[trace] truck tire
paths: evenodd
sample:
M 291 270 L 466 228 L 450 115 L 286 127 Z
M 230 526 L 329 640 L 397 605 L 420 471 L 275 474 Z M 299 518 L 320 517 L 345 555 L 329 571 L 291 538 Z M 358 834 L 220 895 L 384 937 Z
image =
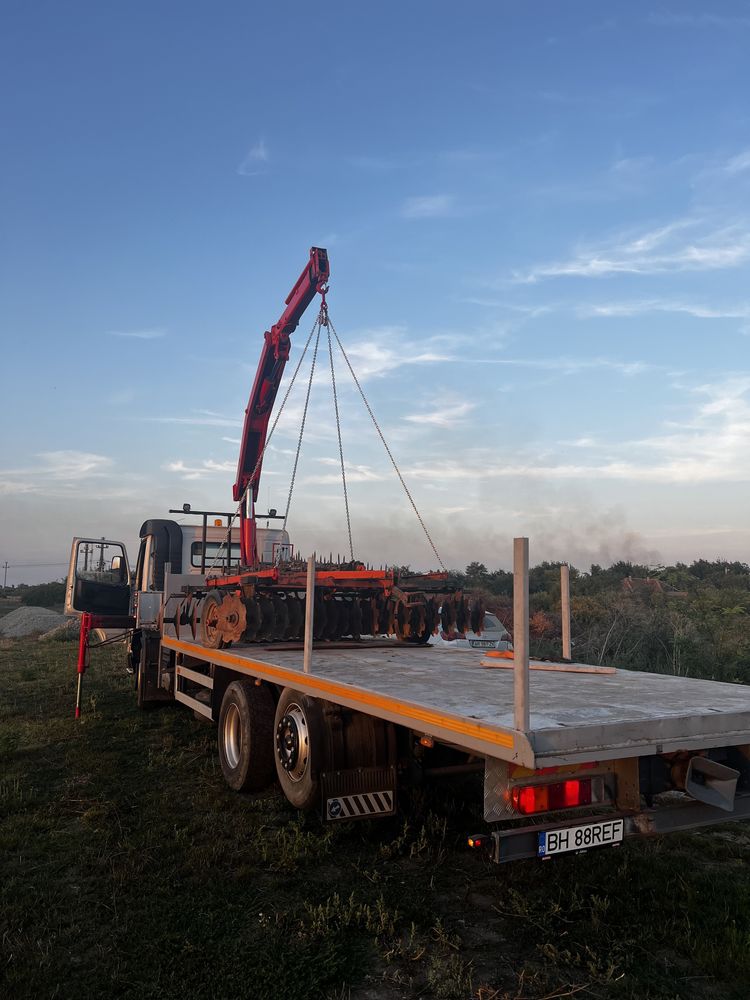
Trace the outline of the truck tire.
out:
M 274 702 L 268 686 L 256 686 L 253 681 L 241 680 L 230 683 L 222 700 L 219 717 L 218 734 L 218 744 L 221 769 L 227 783 L 234 791 L 259 791 L 272 782 L 274 773 L 273 750 Z
M 287 687 L 282 693 L 276 708 L 274 734 L 276 772 L 283 792 L 290 803 L 299 810 L 311 810 L 318 805 L 320 797 L 319 773 L 327 767 L 327 744 L 321 703 L 317 700 Z

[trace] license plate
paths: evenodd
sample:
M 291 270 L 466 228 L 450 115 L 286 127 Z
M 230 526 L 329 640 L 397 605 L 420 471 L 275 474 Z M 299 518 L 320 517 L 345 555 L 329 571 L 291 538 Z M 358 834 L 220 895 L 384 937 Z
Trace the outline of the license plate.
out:
M 609 846 L 621 842 L 624 836 L 624 822 L 621 818 L 571 827 L 540 832 L 538 843 L 538 856 L 544 858 L 569 851 L 586 850 L 594 847 Z
M 471 640 L 470 642 L 472 647 L 474 648 L 491 649 L 495 647 L 495 642 L 491 640 Z

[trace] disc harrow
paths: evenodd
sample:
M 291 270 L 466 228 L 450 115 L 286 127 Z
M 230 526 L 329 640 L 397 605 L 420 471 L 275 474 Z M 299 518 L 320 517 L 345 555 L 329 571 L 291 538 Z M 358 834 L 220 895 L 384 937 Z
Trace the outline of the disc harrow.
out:
M 393 636 L 404 642 L 423 644 L 440 629 L 447 633 L 470 629 L 480 634 L 485 608 L 449 586 L 446 573 L 399 576 L 398 570 L 372 570 L 357 562 L 337 563 L 332 559 L 316 563 L 316 584 L 314 594 L 313 636 L 316 642 L 360 641 L 362 637 Z M 209 581 L 204 591 L 172 599 L 164 621 L 174 626 L 176 636 L 189 634 L 211 649 L 238 643 L 302 642 L 307 602 L 305 564 L 300 559 L 282 566 L 245 572 L 235 577 Z

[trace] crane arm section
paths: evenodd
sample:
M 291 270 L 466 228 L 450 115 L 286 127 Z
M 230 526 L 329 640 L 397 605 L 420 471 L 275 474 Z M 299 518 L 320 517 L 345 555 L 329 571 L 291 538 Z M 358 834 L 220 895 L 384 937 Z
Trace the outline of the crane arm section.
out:
M 245 499 L 240 514 L 241 558 L 243 565 L 249 566 L 257 564 L 254 505 L 258 495 L 263 453 L 270 416 L 290 351 L 290 338 L 305 311 L 317 292 L 324 292 L 329 275 L 328 251 L 313 246 L 310 251 L 310 258 L 285 302 L 285 308 L 277 323 L 264 333 L 263 348 L 246 410 L 236 478 L 233 490 L 234 501 Z

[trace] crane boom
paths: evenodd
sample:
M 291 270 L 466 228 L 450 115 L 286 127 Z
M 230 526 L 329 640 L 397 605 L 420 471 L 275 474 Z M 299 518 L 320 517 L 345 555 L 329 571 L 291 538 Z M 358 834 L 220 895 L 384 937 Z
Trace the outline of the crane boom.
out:
M 256 531 L 254 506 L 258 496 L 263 453 L 270 416 L 290 351 L 290 337 L 316 293 L 324 293 L 330 273 L 327 250 L 312 246 L 309 260 L 285 301 L 285 308 L 277 323 L 264 333 L 264 341 L 260 359 L 246 410 L 236 478 L 233 490 L 234 500 L 238 502 L 245 497 L 240 512 L 241 561 L 244 566 L 254 566 L 257 562 Z

